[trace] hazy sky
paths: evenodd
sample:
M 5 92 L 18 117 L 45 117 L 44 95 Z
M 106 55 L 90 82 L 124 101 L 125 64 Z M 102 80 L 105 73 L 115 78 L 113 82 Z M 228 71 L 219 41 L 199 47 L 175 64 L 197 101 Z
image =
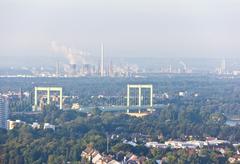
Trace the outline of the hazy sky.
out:
M 10 63 L 14 59 L 20 62 L 43 58 L 48 61 L 52 58 L 64 57 L 60 54 L 54 54 L 51 50 L 51 41 L 55 41 L 65 46 L 87 51 L 94 56 L 99 54 L 100 43 L 103 42 L 105 47 L 106 56 L 113 57 L 125 56 L 134 57 L 209 57 L 240 57 L 240 0 L 135 0 L 0 0 L 0 55 L 1 59 L 0 63 Z

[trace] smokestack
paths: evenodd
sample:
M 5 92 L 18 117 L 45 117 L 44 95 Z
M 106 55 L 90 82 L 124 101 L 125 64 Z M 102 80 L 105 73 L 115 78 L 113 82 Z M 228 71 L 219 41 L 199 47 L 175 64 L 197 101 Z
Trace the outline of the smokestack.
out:
M 101 60 L 100 69 L 100 73 L 101 77 L 104 77 L 104 46 L 102 42 L 101 47 Z
M 60 73 L 60 64 L 58 60 L 56 63 L 56 76 L 59 77 Z

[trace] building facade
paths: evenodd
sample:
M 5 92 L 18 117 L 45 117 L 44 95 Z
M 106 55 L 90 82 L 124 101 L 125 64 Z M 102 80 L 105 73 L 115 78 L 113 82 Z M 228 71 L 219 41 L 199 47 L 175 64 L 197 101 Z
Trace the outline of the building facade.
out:
M 6 129 L 7 127 L 8 111 L 8 102 L 6 97 L 0 96 L 0 128 L 2 128 Z

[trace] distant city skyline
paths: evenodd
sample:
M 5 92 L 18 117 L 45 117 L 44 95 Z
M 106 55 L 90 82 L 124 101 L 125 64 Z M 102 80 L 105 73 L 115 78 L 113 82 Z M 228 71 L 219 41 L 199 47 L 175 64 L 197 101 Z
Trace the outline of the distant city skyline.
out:
M 161 58 L 239 58 L 240 54 L 239 43 L 240 45 L 240 23 L 238 20 L 240 13 L 240 1 L 236 0 L 214 0 L 210 1 L 206 0 L 197 1 L 185 0 L 180 1 L 176 0 L 167 1 L 165 0 L 157 1 L 151 0 L 133 1 L 121 0 L 114 1 L 106 0 L 83 0 L 79 1 L 69 0 L 38 0 L 34 1 L 28 0 L 19 1 L 15 0 L 10 1 L 4 0 L 0 2 L 0 18 L 1 22 L 0 31 L 0 56 L 1 58 L 0 65 L 22 65 L 29 63 L 33 64 L 46 63 L 54 63 L 54 60 L 64 60 L 64 55 L 53 53 L 50 42 L 55 41 L 72 48 L 89 52 L 93 57 L 100 56 L 99 44 L 104 43 L 106 58 L 140 58 L 144 57 Z

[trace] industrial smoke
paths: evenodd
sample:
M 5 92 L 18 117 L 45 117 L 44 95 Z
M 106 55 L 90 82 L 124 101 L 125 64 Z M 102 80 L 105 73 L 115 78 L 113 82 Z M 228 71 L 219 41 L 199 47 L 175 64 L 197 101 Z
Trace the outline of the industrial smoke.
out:
M 60 53 L 65 55 L 65 56 L 68 60 L 70 65 L 75 65 L 79 62 L 80 64 L 84 64 L 86 63 L 85 58 L 87 55 L 87 53 L 83 51 L 70 48 L 63 45 L 60 45 L 58 44 L 54 41 L 51 42 L 51 47 L 55 53 Z

